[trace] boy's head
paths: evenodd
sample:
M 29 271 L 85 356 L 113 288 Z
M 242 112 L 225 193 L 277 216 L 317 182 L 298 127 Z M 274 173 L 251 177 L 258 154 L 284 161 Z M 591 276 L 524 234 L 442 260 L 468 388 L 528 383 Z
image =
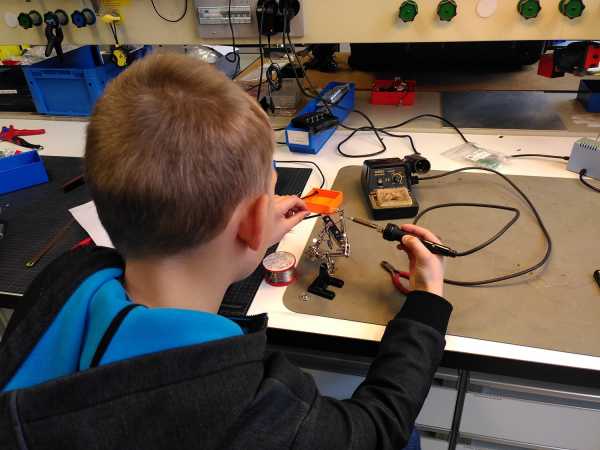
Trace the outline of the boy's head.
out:
M 272 174 L 273 132 L 267 117 L 254 100 L 224 75 L 209 65 L 185 56 L 171 55 L 153 55 L 135 63 L 107 87 L 104 95 L 98 102 L 88 127 L 85 157 L 86 179 L 102 222 L 115 246 L 126 259 L 173 256 L 208 243 L 222 232 L 241 203 L 268 194 L 273 185 Z

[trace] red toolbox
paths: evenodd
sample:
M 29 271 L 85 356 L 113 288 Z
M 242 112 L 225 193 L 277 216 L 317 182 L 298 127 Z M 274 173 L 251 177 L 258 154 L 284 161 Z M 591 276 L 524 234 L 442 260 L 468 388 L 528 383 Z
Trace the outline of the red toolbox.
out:
M 416 82 L 413 80 L 407 80 L 405 81 L 398 79 L 392 80 L 377 80 L 372 84 L 370 103 L 380 105 L 399 105 L 401 104 L 407 106 L 414 104 L 415 98 L 415 90 Z

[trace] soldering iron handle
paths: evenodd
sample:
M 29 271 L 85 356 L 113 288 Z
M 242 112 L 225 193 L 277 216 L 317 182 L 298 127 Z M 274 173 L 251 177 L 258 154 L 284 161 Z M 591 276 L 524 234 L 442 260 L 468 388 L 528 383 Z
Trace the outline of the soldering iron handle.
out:
M 409 233 L 404 232 L 401 228 L 392 223 L 388 223 L 382 233 L 384 240 L 401 242 L 403 237 Z
M 452 257 L 456 257 L 457 255 L 456 251 L 446 246 L 423 239 L 420 239 L 423 244 L 431 253 L 443 256 Z M 385 228 L 383 232 L 383 238 L 389 241 L 393 241 L 402 242 L 402 238 L 406 235 L 410 235 L 410 233 L 405 232 L 399 227 L 391 223 L 388 223 Z

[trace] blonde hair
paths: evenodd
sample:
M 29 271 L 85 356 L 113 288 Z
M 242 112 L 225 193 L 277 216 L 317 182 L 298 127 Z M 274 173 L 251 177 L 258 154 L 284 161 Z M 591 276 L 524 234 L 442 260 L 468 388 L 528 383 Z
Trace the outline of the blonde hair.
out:
M 104 94 L 97 103 L 87 130 L 85 157 L 85 176 L 101 220 L 116 248 L 125 256 L 137 257 L 173 254 L 209 241 L 227 224 L 235 207 L 246 197 L 266 190 L 269 183 L 274 139 L 269 120 L 257 103 L 238 86 L 210 65 L 181 55 L 162 54 L 149 56 L 134 64 L 108 85 Z

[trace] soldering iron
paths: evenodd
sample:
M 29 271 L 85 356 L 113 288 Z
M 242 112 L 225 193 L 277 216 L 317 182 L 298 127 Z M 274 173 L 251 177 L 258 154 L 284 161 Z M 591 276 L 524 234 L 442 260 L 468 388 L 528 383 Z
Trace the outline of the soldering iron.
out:
M 399 227 L 393 223 L 389 223 L 384 227 L 360 218 L 353 217 L 349 217 L 350 220 L 354 222 L 373 229 L 381 233 L 382 233 L 384 240 L 402 242 L 403 236 L 415 236 L 410 233 L 404 231 Z M 458 252 L 447 246 L 423 239 L 417 237 L 431 253 L 443 256 L 452 257 L 456 257 Z

